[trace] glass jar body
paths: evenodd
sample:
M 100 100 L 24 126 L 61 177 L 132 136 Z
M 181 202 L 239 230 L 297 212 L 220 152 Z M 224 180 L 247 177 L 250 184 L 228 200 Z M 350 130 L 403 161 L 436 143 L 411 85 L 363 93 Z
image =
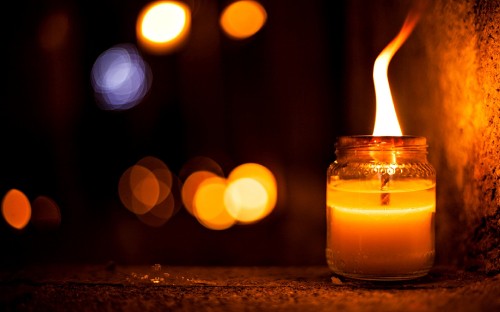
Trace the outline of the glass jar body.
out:
M 435 252 L 434 233 L 435 197 L 436 179 L 435 171 L 427 160 L 426 138 L 408 136 L 394 137 L 350 136 L 339 138 L 336 145 L 336 159 L 327 169 L 327 191 L 326 195 L 327 211 L 327 237 L 326 256 L 328 265 L 333 272 L 346 277 L 367 280 L 404 280 L 417 278 L 426 275 L 433 265 Z

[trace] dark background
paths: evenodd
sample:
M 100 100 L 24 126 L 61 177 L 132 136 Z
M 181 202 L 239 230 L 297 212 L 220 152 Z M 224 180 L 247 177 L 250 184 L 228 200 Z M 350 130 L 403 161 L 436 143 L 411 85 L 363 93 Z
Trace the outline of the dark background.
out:
M 9 3 L 4 11 L 3 62 L 3 95 L 0 104 L 0 136 L 1 148 L 0 196 L 17 187 L 32 200 L 41 194 L 54 198 L 61 210 L 61 226 L 54 231 L 39 231 L 28 225 L 22 232 L 13 229 L 0 220 L 0 239 L 1 261 L 6 264 L 45 262 L 95 262 L 232 265 L 295 265 L 324 263 L 325 229 L 325 175 L 328 164 L 334 160 L 334 141 L 338 135 L 371 134 L 374 120 L 374 92 L 371 78 L 373 62 L 380 51 L 398 32 L 411 5 L 411 1 L 261 1 L 268 14 L 268 20 L 261 31 L 249 39 L 235 41 L 226 37 L 218 25 L 219 14 L 229 1 L 187 0 L 192 12 L 192 30 L 186 45 L 180 50 L 168 55 L 152 55 L 142 50 L 142 55 L 152 68 L 153 85 L 141 105 L 127 111 L 102 111 L 96 104 L 90 82 L 90 71 L 95 60 L 101 53 L 117 44 L 135 42 L 135 24 L 138 13 L 147 1 L 34 1 Z M 161 158 L 176 175 L 193 156 L 207 156 L 219 163 L 226 174 L 239 164 L 256 161 L 272 170 L 278 181 L 279 202 L 271 215 L 256 224 L 235 226 L 223 231 L 207 230 L 183 209 L 161 228 L 149 228 L 121 205 L 116 188 L 122 172 L 141 158 L 148 155 Z M 39 35 L 43 20 L 55 12 L 62 12 L 69 17 L 69 35 L 60 49 L 48 51 L 40 46 Z M 398 59 L 406 58 L 404 45 L 391 64 L 390 77 L 403 77 L 405 68 L 398 65 Z M 402 116 L 403 133 L 408 127 L 407 116 Z

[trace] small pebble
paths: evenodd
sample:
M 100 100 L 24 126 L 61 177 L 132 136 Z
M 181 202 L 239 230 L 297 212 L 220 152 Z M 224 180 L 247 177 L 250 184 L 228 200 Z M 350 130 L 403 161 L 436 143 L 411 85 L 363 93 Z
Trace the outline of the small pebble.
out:
M 159 284 L 160 282 L 160 278 L 156 277 L 154 278 L 153 279 L 152 277 L 151 282 L 155 284 Z
M 343 284 L 341 280 L 338 278 L 334 276 L 332 276 L 331 279 L 332 283 L 336 285 L 341 285 Z

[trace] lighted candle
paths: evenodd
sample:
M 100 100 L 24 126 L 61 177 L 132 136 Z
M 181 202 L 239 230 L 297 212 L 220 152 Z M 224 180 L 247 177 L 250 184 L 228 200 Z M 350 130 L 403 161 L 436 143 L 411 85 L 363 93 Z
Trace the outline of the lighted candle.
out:
M 328 265 L 335 273 L 353 278 L 372 280 L 402 280 L 415 278 L 425 275 L 433 265 L 434 255 L 435 171 L 426 159 L 427 149 L 425 137 L 403 136 L 396 113 L 387 75 L 390 60 L 408 37 L 418 21 L 422 7 L 418 7 L 415 11 L 410 12 L 400 32 L 379 55 L 375 62 L 373 73 L 376 95 L 377 108 L 373 136 L 355 136 L 339 138 L 336 151 L 337 160 L 329 166 L 327 173 L 327 240 L 326 253 Z
M 399 181 L 397 188 L 390 190 L 390 203 L 384 206 L 380 200 L 382 191 L 374 185 L 364 182 L 341 182 L 329 185 L 327 189 L 327 212 L 329 220 L 327 234 L 327 249 L 329 264 L 335 272 L 349 272 L 350 277 L 361 277 L 367 279 L 405 279 L 409 272 L 413 276 L 421 276 L 427 273 L 433 264 L 434 254 L 434 224 L 435 202 L 435 186 L 430 181 L 422 180 Z
M 408 136 L 395 137 L 352 136 L 339 138 L 336 151 L 337 159 L 330 166 L 327 172 L 327 245 L 326 252 L 328 264 L 334 272 L 348 277 L 373 280 L 401 280 L 415 278 L 425 275 L 433 265 L 434 255 L 435 172 L 426 159 L 427 147 L 425 138 Z

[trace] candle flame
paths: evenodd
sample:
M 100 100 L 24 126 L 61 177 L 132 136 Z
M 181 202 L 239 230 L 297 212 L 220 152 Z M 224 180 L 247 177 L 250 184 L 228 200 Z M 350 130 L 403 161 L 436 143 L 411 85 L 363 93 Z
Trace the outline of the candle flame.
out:
M 420 18 L 421 14 L 421 10 L 413 10 L 408 15 L 399 33 L 384 49 L 377 58 L 374 65 L 373 74 L 376 96 L 376 117 L 373 136 L 402 136 L 402 132 L 398 120 L 388 80 L 388 67 L 392 58 L 409 36 Z

